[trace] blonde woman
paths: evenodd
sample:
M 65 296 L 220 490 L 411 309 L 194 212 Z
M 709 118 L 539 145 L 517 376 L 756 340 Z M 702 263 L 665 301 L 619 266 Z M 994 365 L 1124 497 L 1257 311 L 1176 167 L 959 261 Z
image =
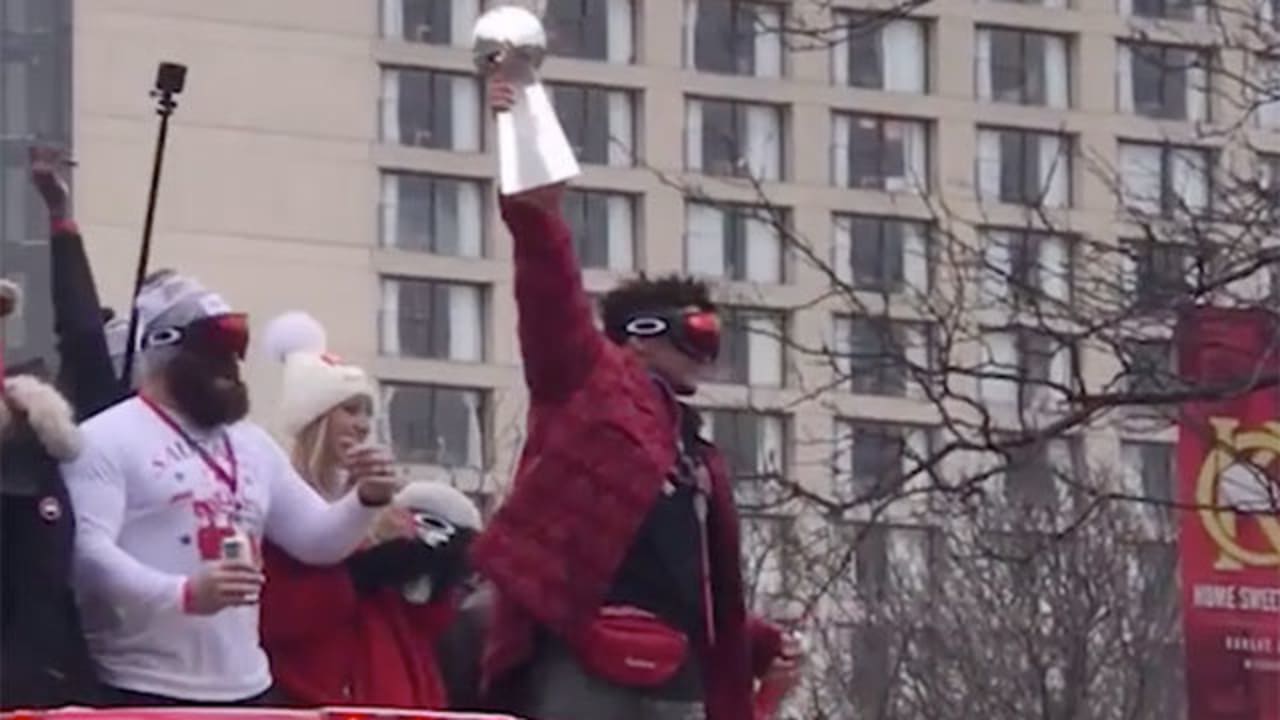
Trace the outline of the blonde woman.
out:
M 434 709 L 448 706 L 433 649 L 433 641 L 456 609 L 449 589 L 461 577 L 470 530 L 451 525 L 429 537 L 417 531 L 416 514 L 402 507 L 388 510 L 368 543 L 337 567 L 306 567 L 269 545 L 264 550 L 265 572 L 270 578 L 262 597 L 262 636 L 279 689 L 289 704 L 308 707 L 341 704 Z M 297 471 L 325 497 L 335 500 L 347 491 L 364 448 L 368 449 L 375 403 L 375 386 L 364 371 L 327 352 L 324 330 L 311 316 L 292 312 L 273 320 L 265 334 L 268 351 L 285 364 L 280 424 L 292 442 L 292 459 Z

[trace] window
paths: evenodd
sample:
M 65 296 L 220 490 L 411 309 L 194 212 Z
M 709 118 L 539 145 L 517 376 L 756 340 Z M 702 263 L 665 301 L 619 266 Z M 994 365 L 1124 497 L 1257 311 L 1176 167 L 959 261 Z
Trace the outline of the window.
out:
M 783 236 L 779 226 L 785 224 L 785 218 L 771 217 L 769 209 L 743 205 L 714 205 L 693 202 L 686 204 L 685 263 L 687 271 L 693 274 L 730 280 L 780 284 L 784 279 Z
M 1035 231 L 989 228 L 983 230 L 984 260 L 982 283 L 984 304 L 1005 310 L 1038 307 L 1042 302 L 1069 303 L 1072 295 L 1073 259 L 1073 244 L 1068 237 Z
M 1174 489 L 1177 483 L 1174 446 L 1168 443 L 1127 441 L 1121 444 L 1122 463 L 1127 476 L 1129 493 L 1148 499 L 1150 503 L 1141 505 L 1139 511 L 1153 537 L 1162 538 L 1173 529 L 1173 511 Z
M 1254 165 L 1254 188 L 1254 197 L 1245 197 L 1245 208 L 1256 208 L 1265 222 L 1277 222 L 1280 218 L 1280 155 L 1267 153 L 1258 153 Z M 1278 258 L 1272 269 L 1280 269 L 1280 258 Z M 1273 247 L 1270 252 L 1277 252 Z
M 936 528 L 877 524 L 854 526 L 856 545 L 854 563 L 855 579 L 860 595 L 874 601 L 922 592 L 931 588 L 941 560 L 942 538 Z
M 1158 394 L 1170 392 L 1178 386 L 1178 377 L 1175 370 L 1174 349 L 1171 341 L 1164 339 L 1146 339 L 1126 342 L 1119 348 L 1124 382 L 1127 392 L 1138 394 Z
M 547 0 L 543 20 L 548 38 L 548 51 L 556 55 L 628 65 L 635 60 L 633 23 L 634 13 L 632 0 Z
M 1273 57 L 1261 57 L 1256 61 L 1250 82 L 1252 86 L 1251 93 L 1255 109 L 1255 124 L 1262 129 L 1280 131 L 1280 59 Z
M 1177 719 L 1184 717 L 1185 696 L 1182 691 L 1185 654 L 1181 646 L 1179 629 L 1181 601 L 1178 574 L 1178 554 L 1176 544 L 1156 540 L 1136 543 L 1131 549 L 1128 556 L 1130 586 L 1140 634 L 1136 641 L 1144 644 L 1140 702 L 1143 709 L 1141 717 Z
M 484 294 L 482 286 L 431 280 L 400 277 L 382 279 L 383 298 L 382 302 L 381 335 L 382 353 L 391 356 L 426 358 L 476 362 L 483 359 L 484 313 Z
M 1202 121 L 1208 118 L 1208 80 L 1209 55 L 1200 49 L 1148 43 L 1121 43 L 1118 48 L 1118 98 L 1120 111 L 1157 119 L 1172 120 Z
M 1159 242 L 1147 239 L 1129 241 L 1126 260 L 1130 265 L 1128 281 L 1132 284 L 1133 299 L 1136 309 L 1148 311 L 1168 310 L 1191 299 L 1200 269 L 1195 253 L 1190 246 L 1169 242 Z
M 464 45 L 470 43 L 472 32 L 479 13 L 480 0 L 382 0 L 382 28 L 384 37 L 402 39 L 409 42 L 442 45 Z
M 978 97 L 983 100 L 1058 108 L 1069 107 L 1069 79 L 1067 40 L 1065 36 L 992 27 L 984 27 L 977 30 L 976 84 Z
M 839 421 L 837 428 L 837 445 L 834 456 L 838 492 L 848 501 L 858 502 L 891 496 L 901 489 L 904 481 L 917 479 L 931 459 L 936 447 L 936 433 L 934 429 L 922 426 L 864 421 Z
M 1209 209 L 1211 195 L 1211 157 L 1209 151 L 1197 148 L 1145 143 L 1121 142 L 1119 147 L 1121 201 L 1126 208 L 1133 212 L 1152 215 L 1201 214 Z
M 923 121 L 870 115 L 837 113 L 833 117 L 833 181 L 841 186 L 895 192 L 914 192 L 923 194 L 928 188 L 928 124 Z
M 892 712 L 894 696 L 900 691 L 900 682 L 897 677 L 901 656 L 899 635 L 892 624 L 866 622 L 851 626 L 849 631 L 846 670 L 839 682 L 846 683 L 848 702 L 851 709 L 841 718 L 869 717 L 876 718 L 896 716 Z
M 1172 630 L 1155 639 L 1150 650 L 1144 651 L 1145 658 L 1141 666 L 1142 674 L 1140 707 L 1144 709 L 1139 717 L 1159 719 L 1180 720 L 1186 717 L 1186 701 L 1185 686 L 1186 654 L 1180 634 Z M 1176 582 L 1168 587 L 1176 593 Z
M 838 279 L 857 290 L 896 293 L 906 290 L 922 293 L 929 291 L 931 275 L 931 256 L 929 227 L 925 222 L 895 218 L 860 215 L 837 215 L 834 220 L 833 266 Z
M 784 363 L 785 317 L 782 313 L 756 309 L 726 308 L 721 311 L 723 330 L 720 359 L 714 380 L 725 383 L 769 387 L 781 387 L 785 378 Z
M 552 99 L 559 119 L 575 155 L 581 162 L 614 166 L 628 166 L 632 164 L 635 139 L 633 129 L 633 94 L 627 91 L 582 85 L 550 84 Z
M 1176 544 L 1159 540 L 1150 540 L 1137 543 L 1132 556 L 1132 577 L 1143 619 L 1148 626 L 1158 632 L 1175 632 L 1179 621 L 1179 611 L 1178 554 Z
M 383 73 L 382 106 L 382 141 L 412 146 L 445 150 L 476 151 L 480 149 L 480 115 L 479 84 L 475 77 L 438 71 L 398 68 L 384 68 Z
M 1257 4 L 1257 19 L 1266 26 L 1275 27 L 1280 27 L 1280 0 L 1261 0 Z
M 922 383 L 927 383 L 936 359 L 933 336 L 927 324 L 879 317 L 836 317 L 835 322 L 835 337 L 834 348 L 836 369 L 848 382 L 848 391 L 859 394 L 900 397 L 922 394 Z
M 835 84 L 874 90 L 921 94 L 927 92 L 927 32 L 925 23 L 914 19 L 897 19 L 886 22 L 872 14 L 837 11 L 835 20 L 844 37 L 831 45 L 832 79 Z
M 686 169 L 710 175 L 748 177 L 761 181 L 782 179 L 782 110 L 779 106 L 736 101 L 689 98 L 686 104 Z
M 1061 134 L 1010 129 L 980 128 L 978 134 L 977 180 L 979 196 L 981 200 L 1037 207 L 1067 208 L 1071 202 L 1071 139 Z
M 592 190 L 570 189 L 566 191 L 562 207 L 571 230 L 577 258 L 583 267 L 621 271 L 631 270 L 634 263 L 635 199 L 629 195 Z
M 979 395 L 983 401 L 997 406 L 1022 408 L 1063 399 L 1072 390 L 1076 373 L 1074 345 L 1069 338 L 1058 337 L 1043 331 L 1024 328 L 1012 331 L 1006 330 L 989 332 L 984 335 L 982 343 L 982 362 L 978 369 Z
M 1075 443 L 1073 438 L 1057 438 L 1043 442 L 1010 448 L 1003 474 L 1002 487 L 1005 502 L 1016 508 L 1050 508 L 1059 506 L 1058 482 L 1073 477 Z
M 781 416 L 742 410 L 717 409 L 705 411 L 704 435 L 716 444 L 723 454 L 739 491 L 749 496 L 766 478 L 782 475 L 786 473 L 785 435 L 785 419 Z
M 793 522 L 791 518 L 747 512 L 741 516 L 743 579 L 747 589 L 749 607 L 767 614 L 772 615 L 782 608 L 787 596 L 787 569 L 793 565 L 795 550 Z
M 893 609 L 902 607 L 901 602 L 926 600 L 938 590 L 945 557 L 945 542 L 939 530 L 928 527 L 876 523 L 852 525 L 844 532 L 849 539 L 842 545 L 854 547 L 852 572 L 857 594 L 868 606 L 860 621 L 836 626 L 847 640 L 838 651 L 837 665 L 830 677 L 831 687 L 843 689 L 848 705 L 835 718 L 876 717 L 914 717 L 915 703 L 909 687 L 914 686 L 910 658 L 939 657 L 938 652 L 928 647 L 930 630 L 926 627 L 913 627 L 898 621 Z M 891 620 L 877 617 L 877 605 L 890 601 Z
M 382 242 L 385 247 L 463 257 L 480 257 L 482 253 L 482 187 L 477 181 L 449 177 L 406 173 L 384 173 L 382 177 Z
M 824 687 L 823 704 L 832 708 L 832 714 L 820 716 L 841 720 L 861 720 L 865 718 L 917 718 L 921 704 L 920 699 L 933 678 L 920 669 L 926 665 L 934 668 L 939 658 L 945 657 L 939 634 L 931 625 L 893 619 L 872 617 L 855 623 L 837 623 L 834 628 L 840 643 L 832 651 L 839 654 L 830 662 Z
M 1006 530 L 981 529 L 973 536 L 974 548 L 979 554 L 982 569 L 1001 584 L 1012 588 L 1015 592 L 1015 601 L 1024 609 L 1030 609 L 1027 605 L 1034 604 L 1037 612 L 1044 613 L 1047 609 L 1039 601 L 1041 593 L 1036 590 L 1045 586 L 1052 576 L 1052 564 L 1048 562 L 1034 562 L 1041 557 L 1049 557 L 1046 553 L 1056 547 L 1059 542 L 1054 534 L 1038 529 L 1013 513 L 1009 513 L 1012 527 Z M 1016 643 L 1019 633 L 1011 629 L 1002 629 L 997 636 L 999 643 Z M 1030 662 L 1025 653 L 1020 653 L 1016 661 L 1018 672 L 1030 672 Z
M 1208 2 L 1204 0 L 1118 0 L 1118 9 L 1121 15 L 1154 19 L 1196 21 L 1207 20 Z
M 437 465 L 449 467 L 483 467 L 485 455 L 484 427 L 486 408 L 485 396 L 478 390 L 437 385 L 402 383 L 383 383 L 383 405 L 388 414 L 393 449 L 399 462 Z
M 782 75 L 782 50 L 783 8 L 778 4 L 740 0 L 685 0 L 684 43 L 685 66 L 706 72 L 776 78 Z

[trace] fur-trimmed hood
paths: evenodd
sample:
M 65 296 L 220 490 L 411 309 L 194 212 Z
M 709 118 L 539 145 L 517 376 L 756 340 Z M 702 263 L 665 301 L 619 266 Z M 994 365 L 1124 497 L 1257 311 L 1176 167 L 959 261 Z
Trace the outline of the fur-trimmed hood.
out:
M 0 397 L 0 437 L 7 437 L 16 423 L 25 421 L 48 453 L 58 461 L 73 460 L 79 453 L 81 442 L 80 433 L 70 405 L 54 387 L 37 378 L 24 374 L 3 379 L 3 393 Z

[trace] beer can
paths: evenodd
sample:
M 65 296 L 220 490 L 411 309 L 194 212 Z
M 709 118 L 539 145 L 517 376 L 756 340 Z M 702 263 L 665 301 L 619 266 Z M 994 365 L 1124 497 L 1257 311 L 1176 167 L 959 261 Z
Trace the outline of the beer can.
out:
M 221 552 L 221 556 L 224 561 L 249 561 L 250 555 L 248 539 L 241 534 L 236 534 L 222 539 Z
M 249 538 L 242 531 L 237 533 L 222 540 L 221 551 L 223 561 L 254 563 Z M 260 600 L 256 593 L 244 599 L 251 603 L 256 603 Z

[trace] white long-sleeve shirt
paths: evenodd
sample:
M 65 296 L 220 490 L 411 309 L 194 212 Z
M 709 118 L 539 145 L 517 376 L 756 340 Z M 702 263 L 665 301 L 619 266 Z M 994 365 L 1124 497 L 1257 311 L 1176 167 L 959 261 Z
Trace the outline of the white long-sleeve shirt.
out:
M 74 578 L 90 649 L 105 684 L 134 691 L 202 702 L 226 702 L 249 698 L 265 691 L 272 683 L 267 658 L 260 645 L 258 607 L 233 607 L 210 616 L 196 616 L 183 611 L 184 580 L 219 558 L 222 539 L 235 530 L 247 535 L 258 545 L 264 536 L 304 563 L 322 565 L 340 562 L 362 541 L 378 510 L 363 507 L 353 493 L 330 505 L 297 475 L 285 454 L 263 429 L 245 420 L 215 432 L 201 432 L 185 423 L 182 429 L 224 468 L 231 469 L 230 446 L 238 481 L 234 492 L 184 438 L 142 401 L 134 397 L 83 423 L 84 448 L 78 459 L 62 467 L 77 520 Z

